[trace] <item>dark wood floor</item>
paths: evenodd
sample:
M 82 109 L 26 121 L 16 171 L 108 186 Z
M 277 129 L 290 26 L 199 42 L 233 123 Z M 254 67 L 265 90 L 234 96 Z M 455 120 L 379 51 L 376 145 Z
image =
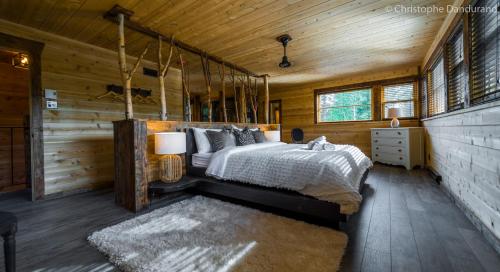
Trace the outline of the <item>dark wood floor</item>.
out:
M 465 217 L 446 197 L 422 170 L 407 171 L 401 168 L 377 165 L 368 177 L 367 186 L 363 193 L 365 199 L 359 213 L 350 219 L 346 227 L 350 240 L 342 266 L 343 271 L 499 271 L 500 258 Z M 63 271 L 113 271 L 117 270 L 101 254 L 87 244 L 85 238 L 94 231 L 130 218 L 135 215 L 114 205 L 112 192 L 96 192 L 61 199 L 30 203 L 23 194 L 0 195 L 0 209 L 13 212 L 19 217 L 19 230 L 17 238 L 18 271 L 56 272 Z M 0 272 L 4 269 L 0 264 Z M 3 255 L 0 261 L 3 264 Z

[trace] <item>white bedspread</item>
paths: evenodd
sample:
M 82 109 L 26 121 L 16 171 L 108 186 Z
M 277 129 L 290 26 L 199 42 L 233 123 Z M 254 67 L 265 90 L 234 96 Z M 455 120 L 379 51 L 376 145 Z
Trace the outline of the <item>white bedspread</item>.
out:
M 358 192 L 359 184 L 365 171 L 372 166 L 372 161 L 356 147 L 348 145 L 335 145 L 327 150 L 318 151 L 305 149 L 307 145 L 293 144 L 287 144 L 279 142 L 273 142 L 226 148 L 215 153 L 212 157 L 206 172 L 207 175 L 220 179 L 237 181 L 255 184 L 263 186 L 290 189 L 315 198 L 340 204 L 342 214 L 352 214 L 358 210 L 362 197 Z

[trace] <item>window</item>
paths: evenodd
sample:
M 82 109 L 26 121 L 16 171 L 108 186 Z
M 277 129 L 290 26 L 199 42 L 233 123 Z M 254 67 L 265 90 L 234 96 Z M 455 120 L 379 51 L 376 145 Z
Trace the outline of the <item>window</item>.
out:
M 347 91 L 329 92 L 319 93 L 317 97 L 317 122 L 357 121 L 362 120 L 372 120 L 371 104 L 372 96 L 371 88 L 370 88 Z
M 428 87 L 428 111 L 430 116 L 431 116 L 445 112 L 445 92 L 444 67 L 443 58 L 439 57 L 435 64 L 432 66 L 427 79 Z
M 410 118 L 415 116 L 414 103 L 414 96 L 415 90 L 413 81 L 412 83 L 407 83 L 383 86 L 382 93 L 382 101 L 383 117 L 387 119 L 388 113 L 389 108 L 399 108 L 401 112 L 401 118 Z
M 480 7 L 494 11 L 484 12 L 470 12 L 470 42 L 471 60 L 470 79 L 471 83 L 470 96 L 470 104 L 476 104 L 500 98 L 500 83 L 499 79 L 500 67 L 498 23 L 498 14 L 497 9 L 498 1 L 492 1 L 478 0 L 474 6 L 478 8 Z
M 447 43 L 445 47 L 446 48 L 447 64 L 446 73 L 447 71 L 448 103 L 448 111 L 458 110 L 464 107 L 465 77 L 464 77 L 463 34 L 461 25 L 459 28 Z

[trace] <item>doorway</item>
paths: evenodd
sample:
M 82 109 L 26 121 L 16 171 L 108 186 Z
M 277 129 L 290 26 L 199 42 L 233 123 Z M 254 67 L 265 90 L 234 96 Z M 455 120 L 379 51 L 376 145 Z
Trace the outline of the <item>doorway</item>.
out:
M 282 123 L 281 104 L 281 100 L 273 100 L 268 103 L 270 103 L 269 108 L 269 120 L 271 124 L 280 124 Z
M 19 52 L 0 49 L 0 86 L 0 193 L 18 191 L 30 188 L 29 167 L 30 160 L 29 156 L 30 144 L 29 131 L 30 121 L 30 109 L 29 105 L 30 83 L 29 59 L 27 55 Z
M 16 61 L 11 59 L 10 65 L 19 67 L 27 64 L 28 78 L 28 115 L 23 112 L 22 116 L 29 116 L 29 118 L 24 117 L 22 124 L 18 123 L 9 126 L 4 134 L 8 136 L 7 140 L 3 140 L 8 145 L 8 160 L 13 163 L 7 163 L 12 168 L 8 171 L 7 180 L 10 178 L 10 184 L 28 187 L 30 190 L 30 196 L 31 200 L 36 200 L 43 199 L 45 194 L 44 181 L 43 117 L 42 112 L 43 106 L 41 82 L 41 56 L 44 44 L 42 43 L 2 33 L 0 33 L 0 50 L 7 52 L 13 52 L 17 57 Z M 20 174 L 19 169 L 23 169 L 22 175 Z M 25 185 L 20 185 L 24 179 Z M 21 166 L 24 162 L 24 168 Z

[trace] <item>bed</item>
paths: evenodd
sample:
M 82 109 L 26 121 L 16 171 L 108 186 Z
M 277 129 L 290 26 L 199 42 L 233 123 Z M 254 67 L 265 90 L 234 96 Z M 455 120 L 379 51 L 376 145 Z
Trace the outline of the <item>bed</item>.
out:
M 329 151 L 316 152 L 305 150 L 305 145 L 284 144 L 279 142 L 255 144 L 247 146 L 226 149 L 213 153 L 198 153 L 194 136 L 193 129 L 187 129 L 186 169 L 188 175 L 202 178 L 195 189 L 200 193 L 239 201 L 269 208 L 274 211 L 283 212 L 314 221 L 320 221 L 338 229 L 339 221 L 345 221 L 347 216 L 357 211 L 362 200 L 360 193 L 372 162 L 358 149 L 348 150 L 351 146 L 339 146 L 335 156 Z M 333 178 L 339 182 L 331 182 Z M 325 163 L 328 159 L 333 161 Z

